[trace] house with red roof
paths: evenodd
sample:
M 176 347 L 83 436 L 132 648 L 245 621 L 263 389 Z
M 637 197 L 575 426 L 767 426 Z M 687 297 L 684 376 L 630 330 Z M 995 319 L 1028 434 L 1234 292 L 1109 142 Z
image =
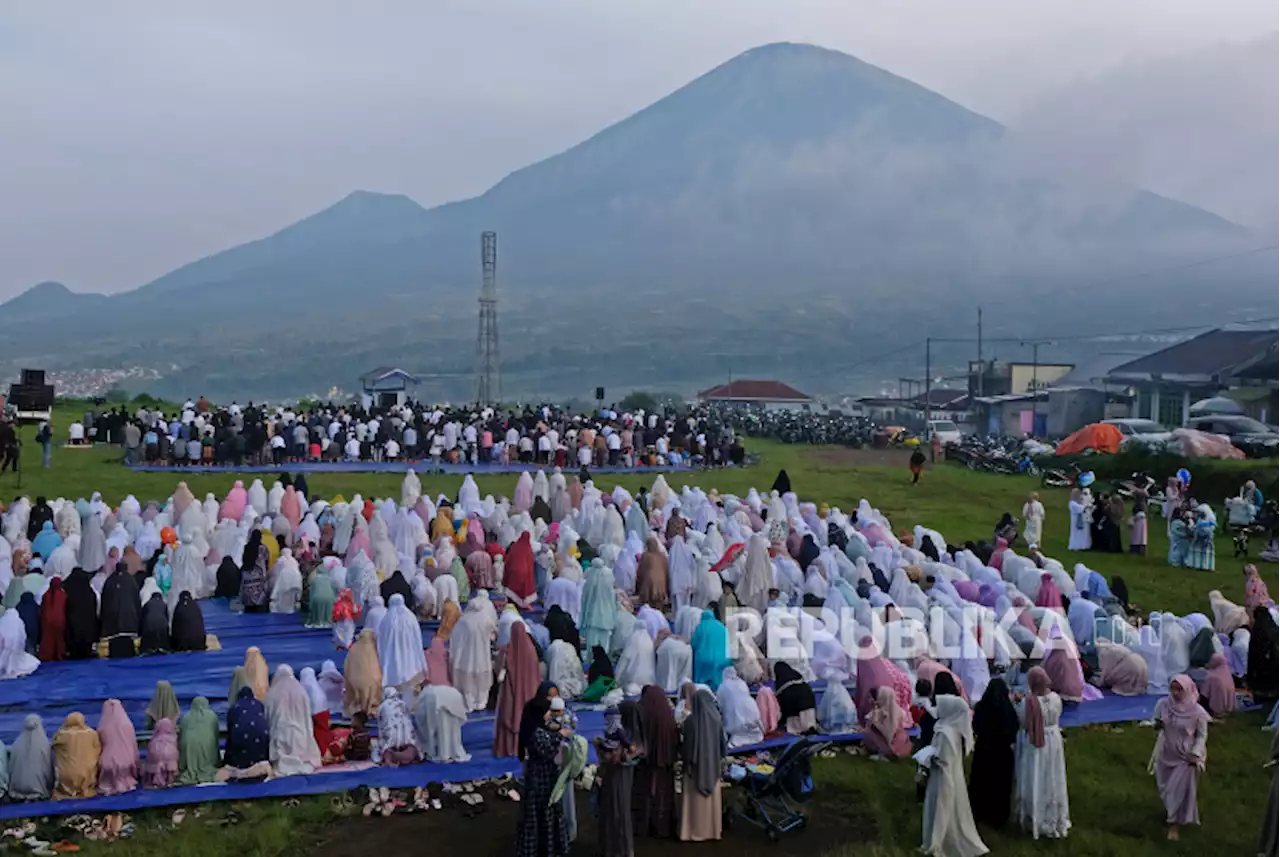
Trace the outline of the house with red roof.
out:
M 744 407 L 759 407 L 768 410 L 809 410 L 816 404 L 812 397 L 782 382 L 774 380 L 738 379 L 698 392 L 698 401 Z

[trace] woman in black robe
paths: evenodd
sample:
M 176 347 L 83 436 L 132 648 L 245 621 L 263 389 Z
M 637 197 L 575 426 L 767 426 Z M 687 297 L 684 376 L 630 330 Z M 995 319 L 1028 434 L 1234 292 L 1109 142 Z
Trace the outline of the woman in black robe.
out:
M 592 659 L 588 671 L 588 684 L 593 684 L 600 676 L 614 677 L 614 669 L 606 651 L 602 646 L 597 645 L 592 647 Z
M 154 592 L 143 607 L 141 613 L 139 653 L 144 655 L 166 652 L 169 647 L 169 624 L 168 607 L 161 592 Z
M 24 592 L 20 598 L 16 608 L 25 628 L 26 636 L 26 653 L 36 655 L 39 649 L 40 635 L 39 607 L 32 592 Z
M 572 618 L 559 604 L 552 606 L 547 612 L 544 623 L 552 642 L 559 640 L 569 643 L 576 652 L 581 652 L 581 641 L 579 632 Z
M 540 519 L 548 525 L 553 522 L 553 514 L 549 505 L 542 497 L 539 496 L 534 499 L 530 512 L 531 518 L 536 521 Z
M 64 586 L 66 594 L 66 638 L 68 659 L 86 659 L 92 657 L 95 644 L 100 640 L 97 596 L 91 585 L 92 576 L 89 572 L 77 567 L 67 577 Z
M 817 560 L 821 553 L 820 547 L 819 549 L 814 538 L 810 533 L 803 537 L 802 545 L 797 560 L 802 571 L 806 571 L 813 562 Z
M 397 569 L 380 585 L 380 593 L 385 604 L 389 604 L 393 595 L 399 594 L 403 597 L 405 604 L 411 611 L 415 609 L 415 604 L 411 587 L 405 579 L 401 571 Z
M 561 747 L 563 738 L 560 733 L 547 726 L 545 720 L 550 709 L 550 702 L 544 698 L 534 697 L 538 701 L 532 714 L 538 724 L 532 730 L 526 745 L 524 789 L 521 802 L 521 816 L 517 832 L 516 857 L 559 857 L 569 851 L 568 831 L 565 824 L 562 801 L 552 802 L 551 797 L 560 771 L 555 759 Z
M 974 819 L 994 829 L 1000 829 L 1009 820 L 1014 774 L 1014 745 L 1020 726 L 1018 716 L 1010 700 L 1007 685 L 1002 678 L 992 678 L 981 699 L 974 708 L 972 725 L 975 738 L 972 766 L 968 786 L 969 797 Z
M 309 496 L 308 485 L 304 473 L 300 473 L 293 482 L 295 492 L 305 498 Z
M 1278 630 L 1268 608 L 1262 604 L 1254 607 L 1253 622 L 1247 656 L 1246 683 L 1253 695 L 1256 703 L 1268 705 L 1274 704 L 1277 698 L 1278 672 Z
M 174 610 L 170 640 L 171 649 L 176 652 L 195 651 L 204 651 L 206 647 L 206 634 L 202 612 L 189 591 L 183 591 Z
M 241 567 L 240 599 L 245 613 L 266 613 L 269 607 L 269 594 L 267 565 L 269 561 L 269 551 L 262 543 L 262 531 L 254 528 L 246 544 Z
M 771 491 L 776 491 L 780 495 L 788 493 L 792 491 L 792 489 L 788 474 L 785 469 L 780 469 L 771 487 Z
M 239 568 L 230 556 L 224 556 L 217 570 L 216 585 L 214 597 L 231 599 L 239 596 L 241 575 Z
M 1113 575 L 1110 582 L 1110 590 L 1127 615 L 1132 612 L 1129 599 L 1129 593 L 1127 585 L 1122 577 L 1118 575 Z
M 108 639 L 121 635 L 132 637 L 137 636 L 140 627 L 141 611 L 140 593 L 134 577 L 128 573 L 123 563 L 120 563 L 112 574 L 105 581 L 101 597 L 101 638 Z
M 801 734 L 816 730 L 816 707 L 815 698 L 812 688 L 791 665 L 780 660 L 774 667 L 774 679 L 775 693 L 779 706 L 780 722 L 787 731 L 793 734 Z

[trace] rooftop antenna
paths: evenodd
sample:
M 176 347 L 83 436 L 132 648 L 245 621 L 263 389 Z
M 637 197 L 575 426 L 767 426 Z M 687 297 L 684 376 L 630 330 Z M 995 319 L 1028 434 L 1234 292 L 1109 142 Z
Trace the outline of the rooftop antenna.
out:
M 482 283 L 479 299 L 479 319 L 476 351 L 477 359 L 477 402 L 482 405 L 497 403 L 501 399 L 499 346 L 497 320 L 496 269 L 497 245 L 497 232 L 485 231 L 481 235 Z

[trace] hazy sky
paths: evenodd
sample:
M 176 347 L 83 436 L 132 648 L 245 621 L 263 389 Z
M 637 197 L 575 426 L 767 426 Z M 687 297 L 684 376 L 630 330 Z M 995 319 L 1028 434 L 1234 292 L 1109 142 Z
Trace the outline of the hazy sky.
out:
M 0 12 L 0 300 L 48 278 L 82 291 L 114 291 L 138 286 L 189 260 L 271 232 L 359 188 L 405 193 L 427 206 L 480 193 L 512 170 L 566 148 L 751 46 L 774 41 L 811 42 L 857 55 L 1000 120 L 1048 90 L 1130 58 L 1261 36 L 1278 26 L 1274 1 L 1240 0 L 1198 3 L 1170 0 L 492 0 L 367 0 L 358 4 L 307 0 L 174 3 L 168 0 L 4 4 Z

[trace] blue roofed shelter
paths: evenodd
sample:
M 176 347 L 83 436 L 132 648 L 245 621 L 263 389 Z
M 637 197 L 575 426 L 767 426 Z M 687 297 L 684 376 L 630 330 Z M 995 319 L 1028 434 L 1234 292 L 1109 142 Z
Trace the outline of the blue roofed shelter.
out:
M 367 403 L 380 408 L 388 408 L 404 404 L 412 395 L 412 390 L 421 382 L 418 377 L 400 368 L 383 366 L 361 375 L 362 390 Z

